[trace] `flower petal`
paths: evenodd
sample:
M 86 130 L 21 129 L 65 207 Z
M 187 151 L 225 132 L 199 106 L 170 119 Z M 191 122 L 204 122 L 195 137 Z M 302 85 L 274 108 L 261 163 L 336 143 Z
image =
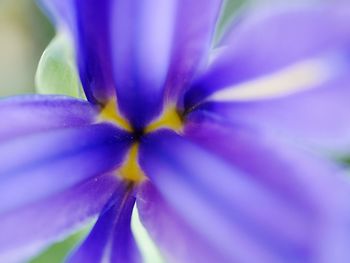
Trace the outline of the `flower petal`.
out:
M 336 154 L 350 153 L 350 107 L 348 101 L 350 94 L 350 80 L 349 76 L 342 76 L 313 89 L 283 97 L 252 101 L 212 102 L 202 105 L 201 109 L 221 116 L 225 121 L 235 125 L 245 125 L 250 127 L 277 137 L 284 137 L 292 140 L 297 143 L 302 143 L 311 147 L 315 147 L 319 150 L 326 151 Z
M 130 0 L 119 0 L 114 2 L 113 11 L 112 29 L 113 44 L 114 50 L 113 54 L 114 64 L 114 73 L 116 81 L 118 102 L 122 112 L 127 116 L 136 128 L 140 128 L 156 114 L 161 110 L 162 103 L 161 99 L 165 79 L 169 65 L 170 54 L 173 30 L 175 23 L 176 1 L 172 0 L 159 1 L 157 0 L 144 1 Z M 143 114 L 139 114 L 142 110 Z
M 108 124 L 97 124 L 90 126 L 57 130 L 31 135 L 25 136 L 12 140 L 4 141 L 0 145 L 0 214 L 6 211 L 46 197 L 66 189 L 90 177 L 99 175 L 114 169 L 121 163 L 130 141 L 129 135 L 122 131 Z
M 214 32 L 223 1 L 221 0 L 211 0 L 207 1 L 195 0 L 189 1 L 181 0 L 178 1 L 177 10 L 176 23 L 171 56 L 170 66 L 167 78 L 165 95 L 167 100 L 174 100 L 185 91 L 188 86 L 189 82 L 202 66 L 207 63 L 210 49 L 213 39 Z
M 94 102 L 106 103 L 111 97 L 115 96 L 115 87 L 113 78 L 111 54 L 113 46 L 111 46 L 110 26 L 110 18 L 109 14 L 112 1 L 100 1 L 98 5 L 95 0 L 75 0 L 76 24 L 77 29 L 76 34 L 76 43 L 78 66 L 80 73 L 80 77 L 87 97 L 90 101 Z
M 89 263 L 102 262 L 104 258 L 108 262 L 120 262 L 135 263 L 140 262 L 140 256 L 131 232 L 130 223 L 132 211 L 134 205 L 135 199 L 132 194 L 132 189 L 123 183 L 119 189 L 117 189 L 113 196 L 105 207 L 96 224 L 89 235 L 79 248 L 70 256 L 67 262 L 74 263 Z
M 114 191 L 118 182 L 114 176 L 108 175 L 103 175 L 88 180 L 63 192 L 22 208 L 0 215 L 0 262 L 18 262 L 23 260 L 36 254 L 50 243 L 58 240 L 81 226 L 98 213 L 103 207 Z
M 170 88 L 166 91 L 169 97 L 174 97 L 198 68 L 209 46 L 220 6 L 221 0 L 198 1 L 170 0 L 161 1 L 157 0 L 143 1 L 131 0 L 120 0 L 115 2 L 113 41 L 114 50 L 115 74 L 117 89 L 117 95 L 121 109 L 136 127 L 141 127 L 157 115 L 161 110 L 164 88 L 165 84 Z M 168 84 L 165 83 L 168 75 Z M 142 115 L 138 114 L 142 111 Z
M 347 26 L 350 16 L 348 8 L 336 8 L 328 6 L 308 8 L 298 8 L 287 10 L 280 10 L 272 12 L 257 12 L 233 27 L 222 48 L 205 73 L 196 80 L 191 90 L 186 95 L 186 105 L 189 109 L 214 92 L 220 89 L 231 87 L 243 82 L 273 73 L 296 63 L 321 56 L 338 54 L 348 57 L 350 40 L 350 30 Z
M 185 263 L 200 262 L 204 263 L 221 262 L 227 262 L 222 257 L 222 255 L 218 255 L 214 249 L 207 242 L 197 235 L 194 230 L 189 227 L 175 212 L 154 187 L 150 182 L 146 182 L 141 185 L 137 200 L 137 205 L 141 221 L 163 253 L 162 254 L 167 258 L 167 262 L 180 262 Z
M 135 196 L 129 196 L 125 202 L 123 208 L 118 218 L 118 222 L 115 223 L 113 235 L 112 245 L 111 262 L 142 263 L 142 258 L 131 230 L 131 220 L 132 212 L 135 202 Z
M 52 96 L 30 95 L 28 96 L 18 96 L 0 99 L 0 117 L 1 121 L 0 136 L 0 142 L 5 140 L 12 139 L 19 136 L 61 128 L 86 126 L 95 121 L 97 114 L 96 110 L 88 103 L 84 101 L 62 96 Z
M 102 104 L 106 103 L 109 99 L 115 95 L 115 88 L 112 70 L 110 28 L 110 15 L 111 1 L 100 1 L 98 5 L 94 0 L 41 0 L 43 6 L 51 12 L 56 20 L 58 29 L 63 30 L 69 29 L 74 39 L 77 55 L 77 62 L 81 79 L 86 96 L 88 100 L 94 103 Z
M 302 213 L 307 212 L 311 223 L 313 227 L 308 230 L 311 237 L 309 247 L 309 257 L 316 259 L 315 262 L 326 262 L 330 261 L 341 262 L 348 262 L 350 255 L 347 248 L 350 242 L 347 231 L 348 227 L 349 215 L 348 205 L 344 201 L 350 192 L 348 181 L 338 178 L 336 169 L 331 169 L 325 165 L 326 161 L 317 159 L 303 151 L 298 150 L 293 146 L 279 142 L 276 138 L 272 138 L 243 126 L 230 127 L 212 119 L 200 118 L 191 122 L 186 129 L 186 137 L 192 141 L 197 143 L 206 149 L 218 155 L 240 170 L 245 172 L 248 177 L 273 190 L 282 198 L 306 208 Z M 280 224 L 277 219 L 274 224 Z
M 306 154 L 286 155 L 285 163 L 276 163 L 281 165 L 272 171 L 268 169 L 262 170 L 268 172 L 273 177 L 281 176 L 286 177 L 286 181 L 304 176 L 308 179 L 302 182 L 307 184 L 293 190 L 302 196 L 281 196 L 277 187 L 262 183 L 255 179 L 253 174 L 249 174 L 238 167 L 234 168 L 229 162 L 188 141 L 172 132 L 163 130 L 147 136 L 142 142 L 140 149 L 140 159 L 142 167 L 162 196 L 185 221 L 192 228 L 216 250 L 230 261 L 243 262 L 279 262 L 292 261 L 301 262 L 321 258 L 320 262 L 326 262 L 335 247 L 331 246 L 329 251 L 324 249 L 335 240 L 340 244 L 349 244 L 347 229 L 349 218 L 349 213 L 346 202 L 348 194 L 348 182 L 343 182 L 336 167 L 325 164 L 324 160 L 315 160 Z M 343 253 L 346 262 L 350 258 L 346 249 L 339 251 Z M 220 139 L 214 136 L 210 139 L 214 141 Z M 254 158 L 249 165 L 254 166 Z M 224 140 L 227 145 L 229 140 Z
M 117 91 L 118 104 L 122 113 L 128 117 L 136 128 L 141 128 L 161 111 L 165 82 L 169 88 L 165 91 L 172 100 L 181 90 L 206 58 L 206 54 L 209 47 L 222 0 L 194 1 L 190 4 L 184 0 L 169 0 L 161 1 L 157 0 L 141 1 L 129 0 L 103 1 L 97 5 L 94 0 L 56 1 L 43 1 L 45 6 L 70 28 L 75 38 L 80 74 L 87 97 L 90 101 L 104 103 Z M 142 116 L 138 113 L 142 111 Z

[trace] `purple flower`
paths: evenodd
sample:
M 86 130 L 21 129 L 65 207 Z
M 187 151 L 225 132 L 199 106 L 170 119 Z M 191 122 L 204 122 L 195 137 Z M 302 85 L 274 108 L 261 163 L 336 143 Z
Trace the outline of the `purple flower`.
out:
M 68 258 L 67 262 L 142 262 L 130 228 L 131 213 L 136 202 L 142 222 L 169 262 L 336 262 L 350 262 L 350 227 L 349 184 L 344 168 L 331 159 L 348 152 L 350 145 L 350 65 L 350 8 L 320 7 L 254 12 L 236 22 L 218 44 L 213 45 L 213 34 L 221 6 L 221 0 L 151 0 L 147 1 L 125 0 L 47 0 L 46 6 L 54 16 L 58 30 L 69 30 L 74 39 L 80 76 L 88 101 L 60 96 L 29 96 L 1 99 L 0 107 L 0 262 L 15 262 L 36 253 L 50 242 L 58 240 L 80 227 L 91 217 L 98 215 L 98 220 L 87 238 Z

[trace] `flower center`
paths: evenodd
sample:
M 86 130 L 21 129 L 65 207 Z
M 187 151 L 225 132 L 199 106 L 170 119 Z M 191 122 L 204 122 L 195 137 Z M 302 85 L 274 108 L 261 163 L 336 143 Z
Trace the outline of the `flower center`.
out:
M 160 129 L 170 129 L 178 133 L 181 133 L 183 128 L 183 123 L 179 113 L 174 105 L 169 105 L 165 106 L 161 114 L 145 127 L 141 132 L 134 130 L 132 126 L 127 119 L 123 117 L 119 111 L 116 100 L 110 100 L 101 111 L 98 118 L 98 122 L 109 122 L 132 134 L 135 139 L 128 152 L 121 166 L 116 170 L 116 174 L 123 179 L 129 181 L 136 183 L 142 182 L 146 177 L 139 164 L 138 158 L 139 152 L 139 145 L 138 141 L 143 134 L 154 132 Z
M 126 180 L 134 182 L 139 182 L 143 181 L 146 177 L 140 166 L 138 162 L 138 150 L 139 146 L 138 143 L 133 143 L 129 150 L 129 151 L 124 160 L 122 166 L 117 169 L 116 174 Z
M 163 111 L 161 115 L 149 124 L 145 129 L 145 133 L 148 133 L 156 131 L 156 130 L 165 128 L 170 129 L 178 133 L 180 133 L 181 132 L 183 128 L 183 124 L 182 119 L 181 119 L 179 114 L 176 109 L 176 106 L 170 105 L 172 106 L 166 106 Z
M 100 122 L 109 122 L 117 126 L 122 129 L 126 130 L 129 132 L 133 132 L 132 126 L 130 124 L 127 119 L 124 118 L 119 111 L 119 109 L 117 105 L 116 100 L 113 99 L 108 102 L 101 111 L 99 115 L 98 120 Z

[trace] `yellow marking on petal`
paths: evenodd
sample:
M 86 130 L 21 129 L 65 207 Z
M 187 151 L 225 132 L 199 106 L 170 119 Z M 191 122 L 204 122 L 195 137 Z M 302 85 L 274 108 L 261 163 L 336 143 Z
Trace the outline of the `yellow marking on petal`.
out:
M 111 122 L 116 125 L 128 131 L 132 131 L 132 128 L 129 122 L 124 118 L 123 118 L 118 109 L 118 107 L 115 99 L 113 99 L 108 102 L 105 106 L 100 113 L 99 117 L 100 121 L 104 121 Z
M 138 153 L 139 145 L 135 142 L 131 147 L 127 155 L 127 156 L 122 165 L 117 171 L 117 174 L 126 180 L 136 182 L 140 182 L 144 180 L 146 178 L 144 173 L 139 165 L 138 160 Z
M 183 127 L 183 124 L 181 119 L 177 111 L 175 106 L 167 106 L 160 116 L 148 125 L 145 130 L 145 133 L 153 132 L 154 131 L 161 128 L 168 128 L 178 132 L 182 131 Z
M 332 61 L 332 59 L 327 58 L 305 60 L 287 67 L 274 73 L 264 76 L 236 85 L 220 90 L 209 97 L 206 101 L 221 101 L 242 100 L 240 101 L 259 99 L 271 98 L 285 96 L 298 92 L 312 88 L 314 88 L 321 84 L 333 76 L 337 66 Z

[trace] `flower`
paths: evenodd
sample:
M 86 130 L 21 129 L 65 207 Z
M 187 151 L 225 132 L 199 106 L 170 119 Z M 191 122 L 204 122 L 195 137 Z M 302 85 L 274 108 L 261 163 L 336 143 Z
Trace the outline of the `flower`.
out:
M 74 38 L 81 81 L 88 101 L 61 96 L 47 96 L 37 95 L 2 99 L 0 103 L 1 128 L 0 135 L 0 262 L 13 262 L 34 254 L 46 244 L 66 235 L 95 215 L 99 217 L 87 238 L 68 258 L 66 262 L 138 262 L 142 260 L 130 228 L 131 214 L 136 201 L 142 222 L 169 262 L 349 262 L 349 184 L 344 168 L 331 157 L 335 154 L 345 154 L 350 145 L 349 66 L 350 37 L 348 8 L 336 8 L 328 6 L 256 11 L 243 17 L 232 26 L 218 44 L 213 45 L 213 33 L 222 4 L 220 0 L 135 1 L 45 0 L 46 7 L 54 16 L 58 30 L 68 30 Z

